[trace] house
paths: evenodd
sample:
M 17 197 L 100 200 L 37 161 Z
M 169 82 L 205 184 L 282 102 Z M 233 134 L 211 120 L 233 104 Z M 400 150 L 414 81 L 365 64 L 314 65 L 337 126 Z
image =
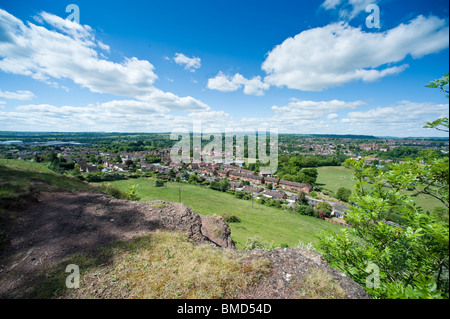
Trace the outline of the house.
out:
M 278 186 L 280 179 L 278 178 L 269 177 L 265 177 L 264 179 L 264 183 L 267 185 L 269 185 L 271 182 L 273 186 Z
M 288 198 L 287 197 L 286 193 L 274 190 L 265 190 L 263 194 L 266 198 L 267 197 L 279 200 L 284 199 Z
M 300 183 L 283 180 L 280 180 L 278 184 L 280 188 L 281 187 L 292 191 L 303 191 L 308 194 L 312 191 L 312 186 L 309 184 Z
M 260 169 L 259 176 L 266 177 L 271 176 L 272 174 L 272 170 L 269 168 L 265 168 L 263 167 Z
M 229 172 L 226 170 L 218 170 L 217 172 L 218 176 L 223 177 L 229 177 Z
M 192 163 L 187 166 L 191 169 L 198 169 L 199 168 L 199 164 L 197 163 Z
M 250 186 L 246 185 L 246 187 L 245 185 L 242 191 L 248 193 L 259 194 L 265 190 L 262 188 Z
M 84 160 L 78 160 L 77 163 L 79 165 L 81 173 L 82 172 L 87 172 L 87 168 L 88 166 L 86 161 Z
M 86 168 L 86 172 L 89 173 L 98 172 L 98 167 L 96 166 L 87 166 Z
M 241 182 L 232 182 L 234 181 L 230 182 L 230 189 L 233 190 L 234 190 L 238 188 L 242 188 L 243 186 Z

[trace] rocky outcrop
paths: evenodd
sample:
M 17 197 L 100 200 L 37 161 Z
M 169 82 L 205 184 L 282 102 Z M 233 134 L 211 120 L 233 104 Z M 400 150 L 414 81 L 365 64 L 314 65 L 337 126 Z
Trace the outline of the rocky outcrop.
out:
M 303 298 L 301 291 L 315 289 L 315 287 L 308 287 L 304 290 L 304 280 L 312 274 L 315 269 L 319 269 L 324 277 L 326 276 L 330 282 L 330 289 L 332 284 L 340 287 L 342 292 L 337 298 L 354 299 L 371 299 L 364 288 L 343 273 L 329 266 L 326 260 L 318 253 L 303 249 L 295 248 L 276 248 L 272 249 L 255 249 L 246 253 L 253 258 L 265 258 L 269 260 L 272 266 L 272 274 L 258 286 L 246 293 L 242 298 L 256 298 L 260 299 L 275 298 Z M 306 299 L 311 296 L 305 296 Z M 328 296 L 331 297 L 336 298 L 336 296 Z

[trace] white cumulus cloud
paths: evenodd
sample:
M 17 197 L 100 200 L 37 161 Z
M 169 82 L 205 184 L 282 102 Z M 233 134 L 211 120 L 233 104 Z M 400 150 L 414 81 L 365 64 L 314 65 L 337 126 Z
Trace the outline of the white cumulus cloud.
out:
M 256 76 L 250 79 L 246 78 L 237 72 L 234 76 L 226 75 L 221 71 L 213 78 L 208 79 L 207 88 L 224 92 L 230 92 L 235 91 L 244 86 L 244 93 L 248 95 L 255 95 L 260 96 L 264 95 L 264 91 L 269 89 L 270 85 L 262 81 L 260 76 Z
M 34 98 L 35 96 L 32 92 L 25 90 L 20 90 L 15 92 L 3 91 L 0 90 L 0 97 L 2 98 L 18 100 L 30 100 Z
M 182 110 L 186 106 L 186 111 L 210 109 L 207 105 L 192 97 L 181 97 L 169 92 L 164 92 L 154 87 L 154 83 L 158 77 L 154 71 L 154 67 L 148 60 L 141 60 L 135 57 L 125 57 L 123 61 L 119 63 L 108 60 L 98 53 L 97 50 L 110 51 L 109 46 L 96 39 L 91 27 L 66 20 L 52 14 L 43 12 L 36 16 L 34 20 L 43 25 L 37 25 L 30 22 L 24 23 L 4 10 L 0 9 L 0 33 L 2 37 L 0 44 L 0 71 L 33 77 L 38 80 L 53 84 L 50 80 L 68 79 L 79 85 L 97 93 L 106 93 L 141 100 L 145 105 L 162 110 Z M 22 92 L 22 97 L 31 96 Z
M 389 75 L 400 73 L 409 66 L 405 64 L 391 65 L 400 62 L 410 55 L 414 58 L 419 58 L 425 55 L 438 52 L 448 47 L 449 28 L 446 21 L 433 16 L 427 17 L 419 16 L 406 24 L 402 24 L 384 32 L 366 32 L 342 22 L 332 24 L 304 31 L 294 37 L 287 38 L 282 44 L 276 46 L 268 55 L 262 66 L 267 75 L 263 82 L 280 87 L 285 86 L 289 88 L 307 91 L 317 91 L 355 81 L 374 81 Z
M 191 72 L 194 72 L 201 67 L 201 59 L 198 57 L 194 57 L 190 58 L 185 55 L 181 53 L 176 53 L 174 59 L 175 62 L 179 65 L 185 66 L 185 70 L 187 70 Z

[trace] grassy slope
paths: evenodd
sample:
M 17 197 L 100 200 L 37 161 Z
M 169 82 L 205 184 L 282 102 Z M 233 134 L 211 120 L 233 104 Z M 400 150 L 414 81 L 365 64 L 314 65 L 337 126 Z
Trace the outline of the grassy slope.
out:
M 297 213 L 257 204 L 252 209 L 252 202 L 235 198 L 233 195 L 212 190 L 206 187 L 195 186 L 190 184 L 168 183 L 166 187 L 156 188 L 152 180 L 141 178 L 112 182 L 112 184 L 121 190 L 126 191 L 129 185 L 138 184 L 136 190 L 137 194 L 143 201 L 160 200 L 179 202 L 179 187 L 181 187 L 181 201 L 197 212 L 205 215 L 222 214 L 236 215 L 241 219 L 241 223 L 230 223 L 231 235 L 238 248 L 242 248 L 248 238 L 256 236 L 260 236 L 265 242 L 278 246 L 283 243 L 287 243 L 290 247 L 294 247 L 300 240 L 305 243 L 317 243 L 317 239 L 313 236 L 326 229 L 337 230 L 341 227 L 313 217 L 303 216 Z
M 336 192 L 340 187 L 344 187 L 352 190 L 356 182 L 352 179 L 353 175 L 353 171 L 350 169 L 342 166 L 340 167 L 317 167 L 318 173 L 317 183 L 321 186 L 331 191 Z M 427 195 L 420 194 L 413 197 L 414 202 L 419 206 L 425 209 L 431 211 L 434 206 L 440 206 L 445 207 L 442 203 L 436 199 L 432 197 Z

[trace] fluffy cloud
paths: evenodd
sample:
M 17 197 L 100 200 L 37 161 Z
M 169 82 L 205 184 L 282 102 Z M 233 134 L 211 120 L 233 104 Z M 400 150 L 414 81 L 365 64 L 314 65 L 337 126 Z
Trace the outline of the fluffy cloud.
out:
M 207 88 L 217 90 L 224 92 L 231 92 L 237 90 L 243 86 L 244 88 L 244 93 L 248 95 L 255 95 L 260 96 L 264 95 L 264 90 L 268 90 L 270 87 L 270 85 L 261 81 L 261 76 L 256 76 L 251 79 L 248 79 L 238 73 L 233 76 L 226 75 L 221 71 L 213 78 L 208 79 Z
M 368 33 L 342 22 L 332 24 L 319 28 L 310 29 L 286 40 L 271 51 L 262 65 L 262 69 L 267 73 L 264 82 L 273 85 L 308 91 L 319 91 L 327 88 L 339 86 L 354 81 L 374 81 L 389 75 L 400 73 L 407 68 L 407 64 L 391 66 L 391 64 L 401 62 L 406 56 L 410 55 L 414 58 L 419 58 L 425 55 L 438 52 L 448 47 L 449 28 L 445 20 L 433 16 L 427 17 L 419 16 L 406 24 L 401 24 L 397 27 L 384 32 Z
M 183 127 L 192 130 L 193 120 L 201 120 L 203 128 L 216 128 L 226 126 L 231 117 L 228 113 L 221 111 L 204 110 L 191 112 L 186 116 L 161 113 L 159 107 L 143 101 L 125 100 L 116 100 L 84 107 L 72 106 L 57 106 L 46 104 L 31 104 L 19 106 L 10 111 L 0 110 L 0 122 L 4 130 L 27 130 L 32 126 L 34 130 L 49 131 L 111 131 L 112 127 L 114 131 L 131 132 L 141 131 L 146 132 L 169 132 L 175 128 Z
M 20 90 L 15 92 L 3 91 L 0 90 L 0 97 L 2 98 L 18 100 L 29 100 L 34 98 L 35 96 L 32 92 L 24 90 Z
M 348 109 L 355 109 L 366 104 L 362 101 L 349 102 L 336 100 L 326 101 L 309 101 L 292 99 L 292 101 L 288 105 L 279 107 L 280 106 L 272 106 L 272 110 L 274 110 L 276 115 L 283 118 L 290 119 L 301 119 L 305 120 L 318 119 L 322 118 L 325 115 L 329 115 L 332 113 Z M 332 118 L 336 118 L 335 116 Z
M 376 4 L 378 0 L 343 0 L 345 1 L 339 0 L 327 0 L 322 3 L 321 7 L 327 10 L 340 8 L 339 11 L 339 17 L 350 20 L 356 17 L 360 12 L 365 10 L 369 4 Z
M 185 69 L 191 72 L 195 72 L 195 70 L 200 68 L 201 66 L 201 59 L 197 57 L 194 57 L 190 58 L 181 53 L 176 53 L 174 59 L 175 62 L 179 65 L 184 65 Z
M 133 101 L 135 107 L 144 105 L 164 111 L 171 110 L 206 110 L 210 107 L 192 97 L 179 97 L 169 92 L 163 92 L 152 85 L 158 77 L 154 71 L 154 67 L 148 60 L 141 60 L 135 57 L 126 58 L 120 63 L 109 61 L 98 54 L 97 49 L 109 51 L 109 47 L 96 39 L 90 27 L 66 20 L 52 14 L 44 12 L 35 17 L 36 22 L 47 26 L 37 25 L 29 22 L 26 24 L 0 8 L 0 33 L 2 37 L 0 44 L 0 71 L 28 76 L 50 83 L 50 79 L 68 79 L 93 92 L 106 93 L 137 99 L 142 102 Z
M 437 104 L 429 102 L 422 102 L 422 103 L 406 101 L 400 101 L 397 105 L 386 107 L 379 107 L 363 111 L 349 112 L 346 117 L 342 119 L 342 123 L 357 128 L 361 127 L 366 131 L 377 132 L 381 135 L 387 131 L 396 133 L 399 136 L 409 136 L 424 126 L 427 121 L 432 121 L 438 118 L 449 117 L 448 104 Z M 427 130 L 435 135 L 437 135 L 435 130 Z

